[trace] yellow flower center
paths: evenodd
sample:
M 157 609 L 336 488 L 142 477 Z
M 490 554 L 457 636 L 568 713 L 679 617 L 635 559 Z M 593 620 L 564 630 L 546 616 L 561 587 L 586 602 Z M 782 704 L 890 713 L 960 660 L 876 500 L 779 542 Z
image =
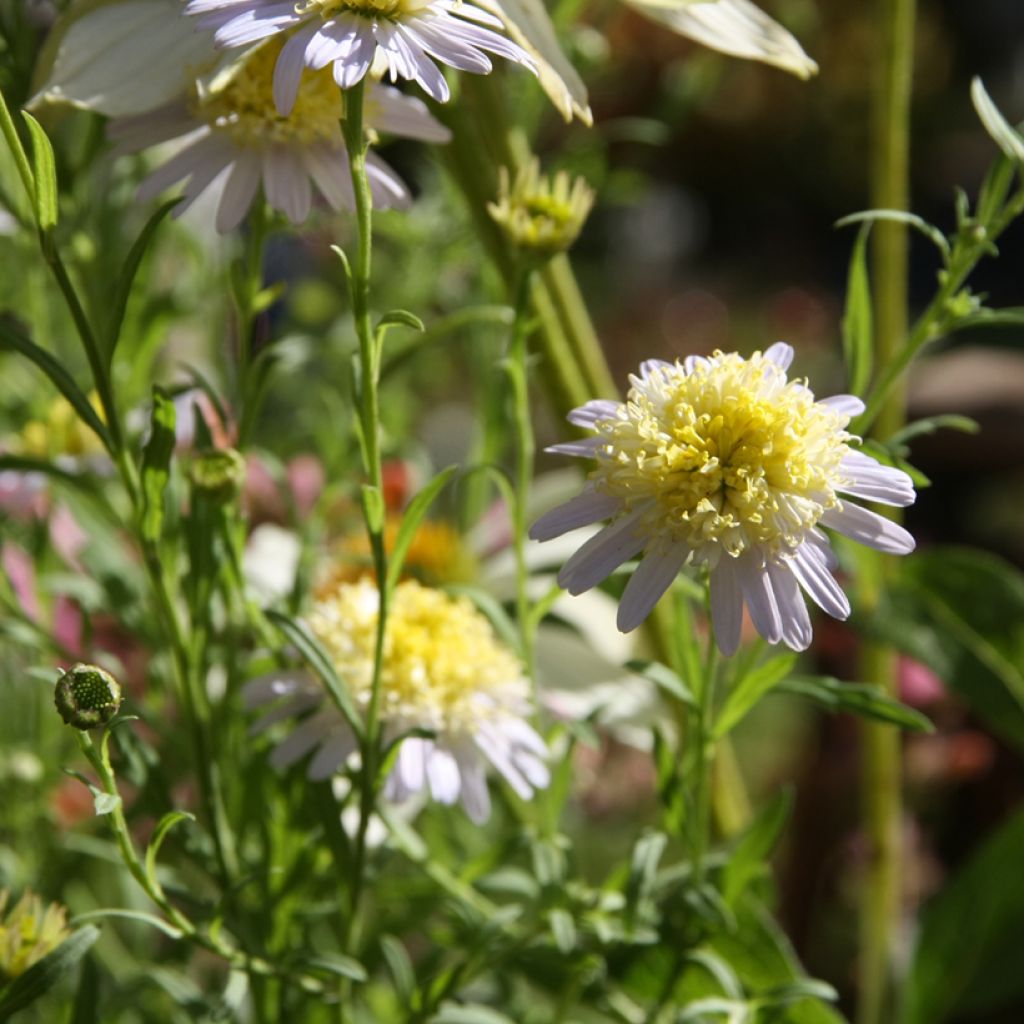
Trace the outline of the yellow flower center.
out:
M 846 417 L 819 403 L 802 382 L 787 382 L 782 370 L 757 352 L 749 359 L 718 352 L 688 375 L 678 366 L 655 372 L 646 384 L 634 386 L 618 415 L 596 424 L 604 443 L 597 453 L 598 467 L 591 473 L 598 490 L 624 499 L 628 510 L 644 505 L 640 529 L 690 545 L 699 561 L 716 560 L 722 549 L 734 557 L 755 546 L 771 557 L 796 548 L 827 509 L 836 505 L 835 487 L 843 481 L 839 463 L 847 450 Z
M 85 457 L 101 454 L 104 450 L 102 443 L 92 430 L 83 423 L 70 403 L 61 396 L 53 400 L 48 408 L 44 419 L 29 421 L 23 428 L 15 444 L 16 450 L 27 456 L 42 458 L 61 456 Z M 100 419 L 104 420 L 104 413 L 97 393 L 93 391 L 89 396 L 90 403 Z
M 433 0 L 308 0 L 297 5 L 297 10 L 301 13 L 317 13 L 325 20 L 342 13 L 349 12 L 372 18 L 382 18 L 395 20 L 402 16 L 415 14 L 427 8 Z
M 510 700 L 518 704 L 528 697 L 519 661 L 498 641 L 488 621 L 465 598 L 454 598 L 410 580 L 397 585 L 388 615 L 381 680 L 381 717 L 449 732 L 471 732 L 492 709 L 508 708 Z M 339 672 L 358 701 L 365 706 L 369 699 L 373 670 L 379 600 L 377 584 L 367 579 L 340 585 L 316 602 L 309 618 L 311 628 L 329 652 Z
M 272 89 L 274 68 L 284 42 L 282 36 L 275 36 L 217 76 L 205 91 L 200 93 L 195 102 L 195 114 L 215 129 L 227 132 L 237 144 L 244 146 L 262 146 L 269 143 L 310 144 L 341 139 L 340 122 L 343 115 L 342 93 L 334 81 L 330 66 L 318 71 L 304 70 L 295 105 L 287 116 L 280 115 L 275 106 Z

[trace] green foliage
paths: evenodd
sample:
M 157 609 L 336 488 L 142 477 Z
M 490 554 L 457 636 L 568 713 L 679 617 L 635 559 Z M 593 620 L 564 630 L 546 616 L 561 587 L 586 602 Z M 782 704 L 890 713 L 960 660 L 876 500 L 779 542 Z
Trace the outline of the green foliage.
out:
M 1024 910 L 1024 892 L 1019 884 L 1021 863 L 1024 858 L 1024 813 L 1018 812 L 990 836 L 925 908 L 916 942 L 900 1024 L 935 1024 L 996 1013 L 1003 1008 L 1017 1005 L 1024 992 L 1024 952 L 1019 941 L 1020 923 Z
M 33 1003 L 61 981 L 81 960 L 99 937 L 99 930 L 90 924 L 78 929 L 58 947 L 34 964 L 23 973 L 0 989 L 0 1020 L 7 1020 Z

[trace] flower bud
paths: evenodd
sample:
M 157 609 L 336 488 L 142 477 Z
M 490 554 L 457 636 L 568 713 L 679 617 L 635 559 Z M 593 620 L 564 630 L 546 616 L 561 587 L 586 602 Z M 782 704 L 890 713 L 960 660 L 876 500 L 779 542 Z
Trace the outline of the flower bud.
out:
M 193 459 L 190 469 L 190 476 L 193 486 L 218 502 L 226 502 L 237 496 L 244 486 L 246 475 L 246 464 L 243 454 L 232 448 L 208 449 L 197 453 Z
M 571 179 L 567 172 L 561 170 L 552 178 L 540 174 L 539 162 L 535 159 L 519 171 L 513 184 L 506 167 L 499 170 L 499 193 L 497 202 L 488 205 L 488 212 L 510 241 L 521 250 L 543 260 L 568 249 L 574 243 L 593 204 L 595 194 L 582 177 Z
M 108 723 L 119 710 L 122 700 L 121 687 L 111 675 L 102 669 L 92 665 L 79 664 L 61 675 L 55 690 L 55 705 L 63 720 L 68 724 L 81 730 L 87 730 Z
M 64 907 L 56 903 L 44 905 L 38 896 L 26 891 L 14 907 L 8 910 L 9 891 L 0 889 L 0 986 L 17 977 L 56 948 L 72 934 L 67 925 L 67 913 Z

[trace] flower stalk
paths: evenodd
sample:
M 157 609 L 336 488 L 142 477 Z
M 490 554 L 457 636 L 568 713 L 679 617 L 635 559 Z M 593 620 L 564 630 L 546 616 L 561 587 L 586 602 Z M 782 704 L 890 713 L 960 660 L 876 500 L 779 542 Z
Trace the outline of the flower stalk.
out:
M 901 919 L 901 750 L 899 730 L 891 726 L 864 723 L 863 811 L 870 849 L 861 916 L 860 992 L 857 1017 L 859 1024 L 882 1024 L 894 1016 L 893 950 L 898 944 Z M 872 206 L 903 211 L 909 207 L 909 173 L 910 117 L 916 0 L 879 0 L 877 21 L 880 38 L 873 116 Z M 900 222 L 883 222 L 875 226 L 872 259 L 875 288 L 875 363 L 880 367 L 896 366 L 911 347 L 907 340 L 908 227 Z M 883 440 L 898 431 L 905 421 L 905 385 L 901 378 L 891 377 L 870 412 L 875 417 L 872 434 Z M 896 653 L 882 644 L 868 640 L 862 653 L 864 678 L 880 685 L 892 696 L 897 696 Z M 891 574 L 891 559 L 870 553 L 860 575 L 867 584 L 862 595 L 868 615 L 877 605 L 885 578 Z M 898 509 L 885 509 L 885 514 L 897 520 Z

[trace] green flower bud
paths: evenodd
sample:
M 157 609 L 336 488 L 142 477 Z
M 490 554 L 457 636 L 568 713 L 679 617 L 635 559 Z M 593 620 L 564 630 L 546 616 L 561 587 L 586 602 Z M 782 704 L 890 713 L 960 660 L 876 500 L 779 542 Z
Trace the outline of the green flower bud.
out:
M 498 201 L 488 205 L 488 212 L 510 241 L 523 252 L 543 261 L 568 249 L 576 239 L 593 204 L 595 194 L 582 177 L 571 179 L 567 172 L 561 170 L 553 178 L 541 175 L 538 161 L 534 158 L 527 166 L 520 170 L 513 183 L 506 168 L 500 168 Z
M 122 700 L 121 687 L 111 675 L 102 669 L 92 665 L 78 664 L 60 677 L 55 688 L 55 705 L 63 720 L 68 724 L 81 730 L 87 730 L 108 723 L 119 710 Z
M 190 477 L 194 486 L 216 501 L 225 502 L 237 496 L 244 486 L 246 475 L 246 464 L 243 454 L 232 448 L 206 450 L 198 453 L 194 457 L 190 469 Z

